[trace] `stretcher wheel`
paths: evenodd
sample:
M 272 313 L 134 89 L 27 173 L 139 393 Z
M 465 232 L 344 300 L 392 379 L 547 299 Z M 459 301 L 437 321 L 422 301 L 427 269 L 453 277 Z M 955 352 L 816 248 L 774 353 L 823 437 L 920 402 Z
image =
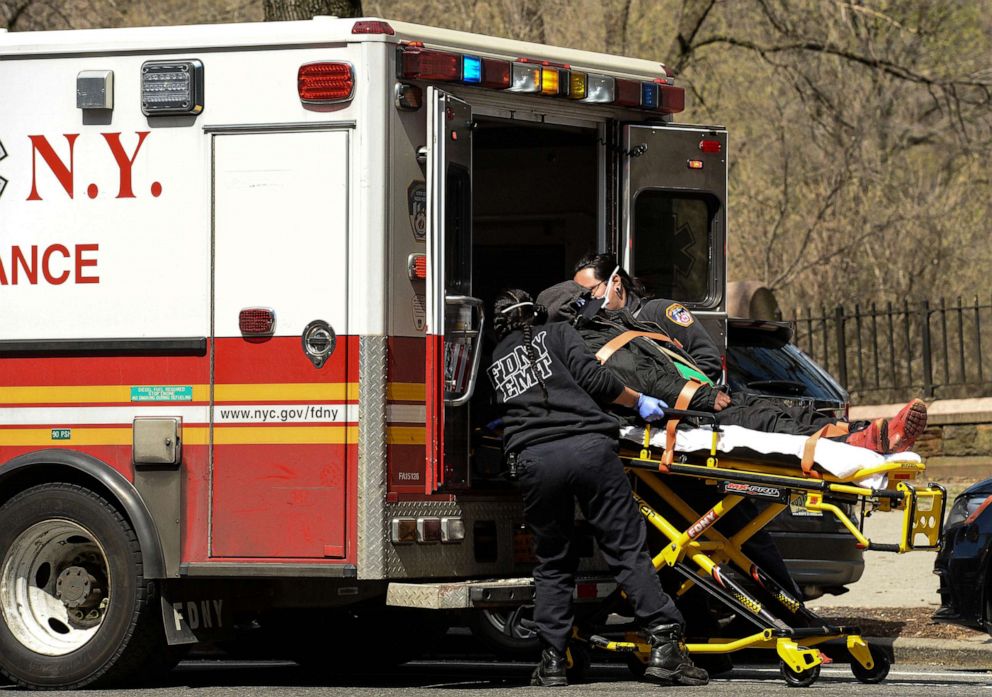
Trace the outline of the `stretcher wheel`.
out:
M 567 668 L 566 674 L 569 684 L 576 684 L 586 682 L 589 669 L 591 665 L 591 658 L 589 650 L 586 646 L 574 642 L 567 648 L 572 660 L 572 665 Z
M 852 658 L 851 665 L 851 669 L 854 676 L 858 681 L 867 684 L 874 684 L 882 682 L 887 676 L 890 670 L 891 663 L 887 655 L 875 647 L 869 646 L 874 666 L 872 669 L 865 669 L 857 660 Z
M 813 684 L 818 678 L 820 674 L 820 664 L 798 672 L 796 672 L 783 661 L 780 661 L 780 671 L 786 683 L 789 687 L 807 687 Z

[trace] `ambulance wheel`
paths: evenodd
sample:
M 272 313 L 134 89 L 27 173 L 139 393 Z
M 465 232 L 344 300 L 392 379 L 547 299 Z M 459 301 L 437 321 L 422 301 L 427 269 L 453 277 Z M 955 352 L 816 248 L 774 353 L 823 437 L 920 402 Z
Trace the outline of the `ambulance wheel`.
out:
M 566 669 L 566 674 L 569 684 L 577 684 L 586 682 L 589 670 L 591 666 L 591 658 L 589 650 L 585 645 L 574 642 L 568 647 L 568 652 L 571 657 L 571 665 Z
M 820 674 L 820 664 L 813 667 L 796 672 L 783 661 L 780 661 L 780 671 L 786 683 L 789 687 L 807 687 L 813 684 L 818 678 Z
M 891 663 L 887 655 L 880 651 L 877 647 L 869 646 L 869 648 L 874 665 L 871 669 L 864 668 L 857 660 L 852 657 L 851 662 L 851 669 L 854 676 L 859 682 L 867 684 L 874 684 L 882 682 L 887 676 L 891 667 Z
M 139 675 L 148 677 L 150 666 L 160 666 L 166 648 L 154 583 L 144 580 L 141 550 L 132 526 L 107 499 L 83 487 L 67 483 L 49 483 L 27 489 L 0 506 L 0 672 L 22 687 L 75 689 L 92 685 L 124 682 Z
M 540 652 L 540 642 L 535 629 L 526 626 L 533 614 L 533 606 L 524 606 L 516 608 L 487 608 L 470 611 L 469 627 L 473 635 L 497 654 L 523 658 L 535 658 Z

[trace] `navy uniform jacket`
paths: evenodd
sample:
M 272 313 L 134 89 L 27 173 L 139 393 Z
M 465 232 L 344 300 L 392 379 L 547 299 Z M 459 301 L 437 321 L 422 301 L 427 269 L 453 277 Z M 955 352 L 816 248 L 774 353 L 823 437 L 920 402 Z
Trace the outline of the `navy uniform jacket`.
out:
M 624 383 L 609 370 L 599 365 L 581 337 L 572 326 L 562 322 L 554 322 L 534 327 L 532 344 L 536 365 L 532 371 L 521 331 L 513 331 L 497 345 L 493 353 L 493 362 L 487 371 L 499 403 L 504 411 L 504 446 L 507 451 L 518 452 L 530 445 L 587 433 L 600 433 L 615 439 L 619 436 L 619 424 L 616 418 L 605 413 L 601 406 L 615 400 L 624 391 Z M 543 378 L 548 395 L 546 400 L 536 375 Z
M 636 320 L 640 322 L 649 322 L 657 325 L 670 337 L 679 341 L 685 350 L 705 375 L 715 382 L 722 380 L 722 361 L 721 352 L 708 332 L 684 306 L 676 301 L 668 299 L 655 299 L 643 301 L 635 295 L 631 294 L 624 309 L 629 309 Z

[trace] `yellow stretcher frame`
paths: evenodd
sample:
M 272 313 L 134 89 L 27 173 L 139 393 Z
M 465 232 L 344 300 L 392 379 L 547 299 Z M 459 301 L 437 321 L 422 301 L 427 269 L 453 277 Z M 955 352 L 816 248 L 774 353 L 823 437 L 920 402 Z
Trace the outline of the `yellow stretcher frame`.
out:
M 939 548 L 946 503 L 946 489 L 932 481 L 924 488 L 915 488 L 909 482 L 925 472 L 925 464 L 913 461 L 894 461 L 859 470 L 845 480 L 823 472 L 815 476 L 797 475 L 794 467 L 716 456 L 717 432 L 715 427 L 710 453 L 698 455 L 680 455 L 676 463 L 665 465 L 649 449 L 650 427 L 646 427 L 642 450 L 620 452 L 627 471 L 644 484 L 690 524 L 682 530 L 652 508 L 638 493 L 633 495 L 643 517 L 669 541 L 653 559 L 655 568 L 680 567 L 688 559 L 695 567 L 695 577 L 687 577 L 676 595 L 685 594 L 693 585 L 705 584 L 718 598 L 724 594 L 709 580 L 714 578 L 721 584 L 733 582 L 721 577 L 722 565 L 728 563 L 748 575 L 757 568 L 740 547 L 781 513 L 795 494 L 802 494 L 805 510 L 833 515 L 854 538 L 861 549 L 902 553 Z M 780 658 L 784 678 L 792 685 L 808 685 L 817 679 L 822 656 L 815 646 L 841 638 L 853 659 L 852 671 L 861 682 L 879 682 L 888 674 L 888 658 L 880 652 L 873 652 L 856 627 L 836 627 L 822 620 L 784 590 L 771 582 L 765 588 L 787 613 L 820 621 L 821 627 L 793 629 L 738 586 L 728 593 L 741 608 L 770 625 L 755 634 L 734 639 L 714 638 L 704 643 L 686 643 L 689 654 L 726 654 L 745 649 L 774 649 Z M 901 532 L 897 543 L 873 543 L 837 503 L 861 503 L 862 519 L 873 511 L 902 511 Z M 694 510 L 658 475 L 692 477 L 724 486 L 725 496 L 703 515 Z M 715 524 L 747 495 L 769 503 L 763 511 L 738 532 L 728 537 L 713 529 Z M 628 653 L 645 663 L 652 649 L 635 634 L 628 635 L 625 641 L 613 641 L 597 636 L 584 636 L 576 629 L 575 639 L 600 649 Z M 886 474 L 886 486 L 878 490 L 857 483 L 874 474 Z M 926 538 L 923 544 L 915 543 L 920 534 Z

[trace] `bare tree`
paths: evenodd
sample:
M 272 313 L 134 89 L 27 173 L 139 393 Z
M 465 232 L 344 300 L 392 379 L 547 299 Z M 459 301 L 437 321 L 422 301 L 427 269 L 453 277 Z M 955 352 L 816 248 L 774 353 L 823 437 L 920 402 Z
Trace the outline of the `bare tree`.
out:
M 265 21 L 306 20 L 319 15 L 328 15 L 342 17 L 362 17 L 363 13 L 361 0 L 263 0 Z

